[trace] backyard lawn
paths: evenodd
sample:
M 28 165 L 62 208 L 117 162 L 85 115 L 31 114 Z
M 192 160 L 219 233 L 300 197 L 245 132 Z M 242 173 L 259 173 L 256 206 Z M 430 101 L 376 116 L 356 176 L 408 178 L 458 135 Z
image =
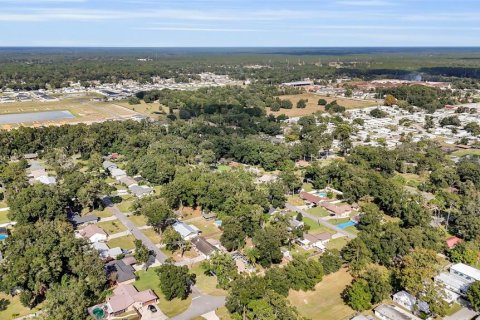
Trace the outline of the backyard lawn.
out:
M 150 229 L 148 229 L 142 230 L 142 233 L 146 236 L 153 242 L 156 244 L 160 244 L 161 242 L 161 235 L 158 233 L 152 228 Z
M 148 289 L 152 289 L 156 293 L 159 298 L 159 306 L 162 312 L 168 317 L 172 317 L 181 313 L 188 309 L 191 303 L 191 296 L 184 300 L 176 299 L 169 301 L 166 300 L 160 289 L 160 281 L 158 276 L 155 272 L 156 268 L 151 268 L 147 271 L 138 271 L 137 273 L 138 279 L 133 283 L 137 290 L 142 291 Z
M 226 291 L 216 287 L 217 281 L 215 276 L 211 276 L 205 275 L 204 270 L 201 265 L 202 264 L 197 264 L 191 268 L 191 272 L 196 273 L 196 285 L 201 292 L 210 295 L 218 296 L 222 296 L 227 295 Z
M 127 235 L 129 236 L 125 236 L 109 240 L 106 244 L 111 248 L 119 247 L 123 249 L 127 250 L 135 248 L 134 242 L 135 238 L 131 235 Z
M 120 221 L 116 220 L 111 220 L 113 221 L 109 221 L 99 222 L 97 225 L 101 228 L 109 235 L 111 235 L 120 232 L 126 231 L 127 229 Z
M 468 149 L 464 150 L 458 150 L 452 153 L 453 156 L 462 157 L 462 156 L 471 155 L 475 155 L 480 156 L 480 149 Z
M 202 234 L 202 236 L 207 237 L 219 233 L 220 231 L 213 221 L 206 221 L 202 219 L 203 220 L 193 221 L 189 224 L 195 225 L 194 226 L 201 230 Z
M 9 319 L 13 319 L 19 317 L 27 315 L 40 310 L 38 307 L 34 309 L 29 309 L 23 306 L 20 302 L 19 295 L 12 297 L 3 293 L 0 293 L 0 306 L 4 305 L 6 307 L 5 309 L 1 308 L 0 314 L 0 318 L 5 320 Z
M 342 237 L 334 239 L 333 239 L 328 242 L 326 246 L 328 250 L 329 249 L 336 249 L 341 250 L 349 241 L 347 237 Z
M 6 223 L 10 221 L 7 216 L 8 212 L 9 211 L 0 211 L 0 224 Z
M 305 205 L 304 201 L 297 195 L 293 195 L 295 196 L 288 196 L 287 201 L 290 204 L 296 206 L 301 206 Z
M 324 277 L 322 281 L 315 286 L 315 291 L 296 291 L 290 290 L 288 298 L 292 305 L 294 305 L 302 316 L 315 320 L 326 319 L 345 319 L 354 314 L 354 311 L 343 302 L 341 295 L 346 286 L 350 284 L 352 278 L 346 269 L 342 269 L 337 272 Z

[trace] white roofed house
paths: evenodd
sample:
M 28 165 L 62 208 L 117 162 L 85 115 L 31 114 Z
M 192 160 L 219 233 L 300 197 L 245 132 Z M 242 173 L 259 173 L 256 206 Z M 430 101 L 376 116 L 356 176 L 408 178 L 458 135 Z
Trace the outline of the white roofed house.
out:
M 128 188 L 132 194 L 133 194 L 137 197 L 140 198 L 153 194 L 154 191 L 153 188 L 146 186 L 142 185 L 142 186 L 135 184 L 134 185 L 130 185 Z
M 184 240 L 190 240 L 198 236 L 200 232 L 200 230 L 196 227 L 192 225 L 190 225 L 180 221 L 177 221 L 172 225 L 173 229 L 179 233 Z
M 480 281 L 480 270 L 478 269 L 462 263 L 458 263 L 450 266 L 450 272 L 443 272 L 435 277 L 436 282 L 440 284 L 445 292 L 445 296 L 444 300 L 450 303 L 455 301 L 461 296 L 465 296 L 466 293 L 471 284 L 476 281 Z
M 419 311 L 426 315 L 430 314 L 430 309 L 428 304 L 420 300 L 418 300 L 412 295 L 405 291 L 399 291 L 392 296 L 393 301 L 402 307 L 411 312 Z
M 123 170 L 118 168 L 111 168 L 110 170 L 109 168 L 110 175 L 118 181 L 122 179 L 123 178 L 127 177 L 127 175 L 126 171 Z

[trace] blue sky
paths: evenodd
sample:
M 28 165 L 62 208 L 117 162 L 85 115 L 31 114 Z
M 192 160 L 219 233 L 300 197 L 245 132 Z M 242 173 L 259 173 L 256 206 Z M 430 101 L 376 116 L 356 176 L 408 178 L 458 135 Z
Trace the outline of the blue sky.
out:
M 246 0 L 242 1 L 226 0 L 29 0 L 0 0 L 0 46 L 116 46 L 187 47 L 295 46 L 480 46 L 480 0 L 262 0 Z

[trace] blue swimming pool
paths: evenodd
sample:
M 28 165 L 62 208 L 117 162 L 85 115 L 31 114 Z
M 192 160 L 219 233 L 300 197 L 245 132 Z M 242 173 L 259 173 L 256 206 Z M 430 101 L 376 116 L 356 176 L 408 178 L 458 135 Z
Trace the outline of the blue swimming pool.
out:
M 344 229 L 351 226 L 355 226 L 356 224 L 356 222 L 349 220 L 349 221 L 336 225 L 338 227 L 342 229 Z
M 325 192 L 317 192 L 317 195 L 321 197 L 327 197 L 327 193 Z
M 4 240 L 9 236 L 5 235 L 0 235 L 0 241 L 3 240 Z

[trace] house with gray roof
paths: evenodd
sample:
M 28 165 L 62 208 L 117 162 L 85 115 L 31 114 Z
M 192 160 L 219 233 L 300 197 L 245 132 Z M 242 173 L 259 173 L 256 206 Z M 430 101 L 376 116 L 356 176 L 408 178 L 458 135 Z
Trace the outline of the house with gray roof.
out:
M 196 237 L 197 237 L 200 232 L 200 230 L 196 227 L 192 225 L 190 225 L 180 221 L 177 221 L 172 225 L 173 229 L 179 233 L 184 240 L 190 240 Z

